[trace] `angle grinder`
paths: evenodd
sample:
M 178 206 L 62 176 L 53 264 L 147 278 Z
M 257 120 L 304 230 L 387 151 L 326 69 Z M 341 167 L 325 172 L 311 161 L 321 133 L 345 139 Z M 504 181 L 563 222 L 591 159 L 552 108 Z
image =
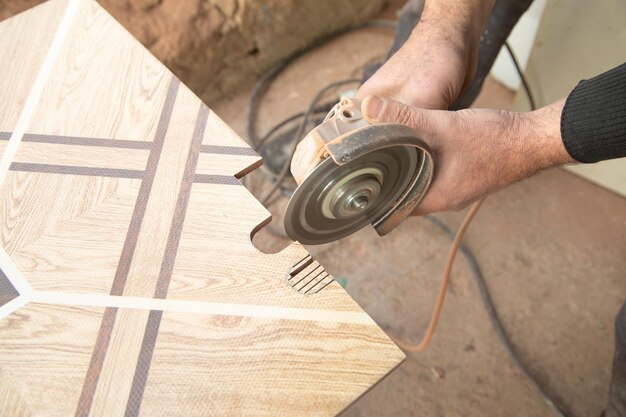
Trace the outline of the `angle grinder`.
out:
M 291 165 L 291 171 L 298 185 L 288 203 L 284 220 L 285 230 L 290 238 L 303 244 L 315 245 L 331 242 L 349 235 L 371 223 L 380 236 L 386 235 L 406 218 L 417 206 L 425 194 L 432 180 L 434 164 L 429 147 L 412 129 L 404 125 L 387 123 L 371 124 L 361 115 L 361 100 L 353 98 L 343 98 L 332 109 L 321 124 L 308 133 L 297 146 Z

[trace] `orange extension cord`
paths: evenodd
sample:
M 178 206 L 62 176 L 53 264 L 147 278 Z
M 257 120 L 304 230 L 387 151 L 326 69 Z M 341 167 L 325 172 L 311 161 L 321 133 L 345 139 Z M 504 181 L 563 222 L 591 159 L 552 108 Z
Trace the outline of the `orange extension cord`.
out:
M 409 352 L 421 352 L 427 347 L 431 340 L 439 320 L 449 283 L 455 257 L 458 251 L 463 237 L 466 231 L 485 199 L 483 198 L 473 204 L 464 219 L 458 230 L 450 248 L 441 280 L 439 291 L 427 330 L 421 341 L 417 344 L 411 344 L 395 338 L 391 339 L 403 350 Z

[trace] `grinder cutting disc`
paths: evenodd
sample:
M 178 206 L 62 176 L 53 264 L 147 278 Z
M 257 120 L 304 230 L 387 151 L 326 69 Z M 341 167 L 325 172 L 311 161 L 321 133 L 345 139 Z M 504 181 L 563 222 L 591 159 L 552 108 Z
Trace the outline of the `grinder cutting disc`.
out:
M 331 111 L 323 123 L 310 132 L 299 144 L 291 164 L 292 173 L 299 185 L 289 201 L 285 215 L 284 226 L 289 237 L 304 244 L 323 244 L 348 236 L 368 224 L 373 224 L 379 234 L 384 235 L 402 221 L 413 209 L 424 195 L 432 177 L 433 165 L 428 147 L 409 127 L 396 124 L 383 124 L 371 125 L 361 117 L 360 100 L 343 98 Z

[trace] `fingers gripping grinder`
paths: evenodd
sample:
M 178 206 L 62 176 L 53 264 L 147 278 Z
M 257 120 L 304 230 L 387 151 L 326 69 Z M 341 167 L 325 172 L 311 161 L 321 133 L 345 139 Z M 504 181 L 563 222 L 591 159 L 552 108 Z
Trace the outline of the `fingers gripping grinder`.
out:
M 289 237 L 303 244 L 322 244 L 340 239 L 353 233 L 368 224 L 372 224 L 380 236 L 387 234 L 407 217 L 418 204 L 426 192 L 432 179 L 434 166 L 429 147 L 423 140 L 419 139 L 411 128 L 398 124 L 370 124 L 362 117 L 360 100 L 343 98 L 329 113 L 321 124 L 311 131 L 298 145 L 291 164 L 292 174 L 299 185 L 288 202 L 284 223 L 286 231 Z

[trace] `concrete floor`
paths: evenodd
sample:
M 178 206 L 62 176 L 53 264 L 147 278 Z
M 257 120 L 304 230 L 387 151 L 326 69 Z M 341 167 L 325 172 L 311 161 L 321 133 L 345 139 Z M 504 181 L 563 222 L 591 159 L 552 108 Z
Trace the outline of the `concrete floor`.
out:
M 608 390 L 613 344 L 612 319 L 626 296 L 626 200 L 564 170 L 554 169 L 521 182 L 490 197 L 471 226 L 465 240 L 479 264 L 500 317 L 520 357 L 551 394 L 574 416 L 597 416 L 603 409 Z M 426 353 L 410 354 L 403 364 L 343 413 L 342 417 L 371 416 L 549 416 L 554 415 L 511 362 L 493 332 L 466 261 L 460 255 L 455 265 L 451 287 L 435 338 Z M 334 244 L 308 248 L 331 274 L 346 281 L 346 289 L 389 335 L 416 342 L 428 321 L 449 243 L 441 231 L 424 219 L 412 218 L 384 239 L 369 228 Z M 354 69 L 383 54 L 391 38 L 386 30 L 365 30 L 344 37 L 298 60 L 273 84 L 264 99 L 260 117 L 260 132 L 306 105 L 318 89 L 329 82 L 350 76 Z M 245 105 L 249 91 L 245 91 L 213 108 L 234 130 L 244 137 Z M 254 241 L 261 247 L 275 250 L 290 243 L 280 236 L 285 198 L 270 207 L 275 219 Z M 491 80 L 480 99 L 482 107 L 508 108 L 514 101 L 514 95 Z M 248 176 L 247 184 L 257 197 L 267 189 L 267 180 L 256 171 Z M 450 226 L 457 227 L 464 213 L 447 213 L 437 216 Z

